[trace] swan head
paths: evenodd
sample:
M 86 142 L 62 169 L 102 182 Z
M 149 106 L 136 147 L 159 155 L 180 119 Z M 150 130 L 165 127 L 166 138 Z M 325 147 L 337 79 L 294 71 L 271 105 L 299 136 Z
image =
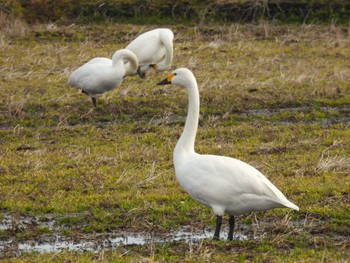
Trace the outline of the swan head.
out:
M 194 82 L 196 82 L 196 80 L 193 74 L 189 69 L 185 68 L 179 68 L 175 70 L 163 80 L 156 84 L 159 85 L 174 84 L 179 85 L 185 87 L 187 87 L 189 83 Z

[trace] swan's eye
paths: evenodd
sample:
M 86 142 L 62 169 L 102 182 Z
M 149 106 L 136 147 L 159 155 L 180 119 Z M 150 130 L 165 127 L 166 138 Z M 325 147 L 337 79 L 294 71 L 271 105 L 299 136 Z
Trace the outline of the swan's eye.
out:
M 175 77 L 177 74 L 178 73 L 174 73 Z

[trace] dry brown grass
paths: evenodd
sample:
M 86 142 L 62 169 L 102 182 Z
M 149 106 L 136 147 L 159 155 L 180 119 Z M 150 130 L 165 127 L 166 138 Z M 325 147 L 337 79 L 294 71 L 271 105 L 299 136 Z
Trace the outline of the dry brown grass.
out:
M 5 13 L 0 11 L 0 39 L 4 36 L 12 36 L 10 37 L 17 36 L 22 36 L 26 34 L 26 33 L 29 29 L 29 27 L 26 22 L 25 22 L 19 18 L 14 17 Z M 1 43 L 3 41 L 0 41 L 0 45 Z
M 342 173 L 347 174 L 345 173 L 350 173 L 350 157 L 346 156 L 341 156 L 337 155 L 333 156 L 329 156 L 329 154 L 325 155 L 322 155 L 317 165 L 316 170 L 316 171 L 321 172 L 319 171 L 324 171 L 328 172 L 333 171 L 338 173 Z

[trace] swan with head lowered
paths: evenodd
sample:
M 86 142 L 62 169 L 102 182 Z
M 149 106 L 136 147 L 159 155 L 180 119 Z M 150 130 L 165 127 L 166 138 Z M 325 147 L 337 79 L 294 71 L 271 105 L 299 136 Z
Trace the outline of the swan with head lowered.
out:
M 134 53 L 126 49 L 122 49 L 115 52 L 111 59 L 100 57 L 92 59 L 74 71 L 68 80 L 67 84 L 81 90 L 84 93 L 90 97 L 95 107 L 96 107 L 96 100 L 95 95 L 100 94 L 111 90 L 122 83 L 123 79 L 126 75 L 136 74 L 138 67 L 138 60 Z M 129 65 L 127 69 L 125 66 L 123 61 L 128 61 Z
M 171 29 L 165 28 L 159 28 L 144 33 L 140 35 L 129 44 L 126 48 L 134 53 L 138 59 L 139 65 L 137 72 L 141 78 L 145 78 L 147 70 L 150 68 L 153 68 L 159 71 L 169 70 L 171 66 L 173 58 L 173 41 L 174 35 Z M 130 67 L 130 64 L 126 62 L 126 67 Z M 134 75 L 131 70 L 129 75 Z
M 179 68 L 162 81 L 157 85 L 173 84 L 182 86 L 187 89 L 189 100 L 188 114 L 186 120 L 183 132 L 174 149 L 173 160 L 177 179 L 182 187 L 193 199 L 206 206 L 212 209 L 216 217 L 216 227 L 214 235 L 214 239 L 219 239 L 222 217 L 225 212 L 230 215 L 229 222 L 229 227 L 228 240 L 232 240 L 234 228 L 235 220 L 234 216 L 248 213 L 276 208 L 290 208 L 296 210 L 300 208 L 291 202 L 260 172 L 250 165 L 237 159 L 223 156 L 197 154 L 194 149 L 195 139 L 198 126 L 199 111 L 200 107 L 199 93 L 196 80 L 191 71 L 185 68 Z

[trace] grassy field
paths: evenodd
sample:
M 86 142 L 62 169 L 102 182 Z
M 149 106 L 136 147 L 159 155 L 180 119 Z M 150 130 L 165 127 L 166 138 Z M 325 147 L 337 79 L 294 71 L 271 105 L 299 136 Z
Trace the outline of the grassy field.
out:
M 112 250 L 103 250 L 96 253 L 64 251 L 44 254 L 32 253 L 19 253 L 10 249 L 0 250 L 0 259 L 10 262 L 151 262 L 155 261 L 226 262 L 347 262 L 350 254 L 350 28 L 334 26 L 275 26 L 271 24 L 233 26 L 171 27 L 175 34 L 174 67 L 189 67 L 198 79 L 201 98 L 201 116 L 196 145 L 197 152 L 231 156 L 247 162 L 258 168 L 293 202 L 301 208 L 300 212 L 279 209 L 238 217 L 237 231 L 250 236 L 256 232 L 257 238 L 230 242 L 206 239 L 198 243 L 172 242 L 122 246 Z M 187 95 L 180 87 L 155 85 L 168 74 L 150 71 L 145 81 L 135 76 L 126 78 L 121 86 L 97 98 L 98 108 L 94 109 L 86 96 L 67 86 L 66 81 L 72 71 L 86 61 L 97 56 L 110 57 L 113 52 L 125 46 L 140 33 L 155 27 L 118 24 L 87 26 L 57 26 L 53 24 L 28 27 L 17 21 L 2 29 L 0 43 L 0 218 L 11 217 L 11 226 L 0 231 L 0 239 L 18 241 L 53 235 L 53 231 L 35 222 L 24 226 L 18 223 L 21 217 L 44 222 L 53 217 L 61 235 L 77 237 L 90 233 L 100 233 L 124 231 L 165 233 L 183 226 L 195 228 L 214 227 L 215 219 L 210 210 L 194 202 L 180 187 L 176 181 L 172 164 L 172 151 L 182 130 L 187 110 Z

